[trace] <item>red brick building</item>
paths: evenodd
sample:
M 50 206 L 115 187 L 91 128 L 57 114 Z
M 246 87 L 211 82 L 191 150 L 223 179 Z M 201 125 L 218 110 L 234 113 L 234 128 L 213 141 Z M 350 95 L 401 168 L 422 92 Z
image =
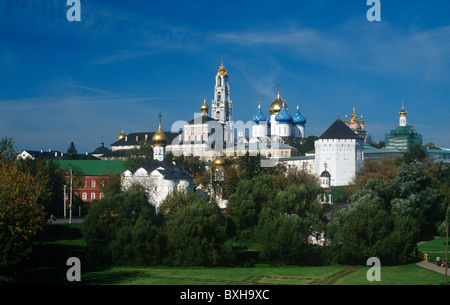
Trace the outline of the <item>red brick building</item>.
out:
M 103 197 L 102 189 L 111 174 L 122 173 L 125 169 L 123 166 L 123 161 L 119 160 L 58 160 L 56 161 L 66 173 L 65 179 L 70 186 L 70 169 L 72 169 L 72 182 L 73 194 L 76 194 L 84 203 L 90 203 Z M 70 189 L 66 186 L 66 199 L 68 203 Z

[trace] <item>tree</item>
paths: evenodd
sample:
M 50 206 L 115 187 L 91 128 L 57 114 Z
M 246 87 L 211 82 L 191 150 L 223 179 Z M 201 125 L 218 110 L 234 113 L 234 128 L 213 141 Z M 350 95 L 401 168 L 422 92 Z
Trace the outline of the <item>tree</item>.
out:
M 412 217 L 417 220 L 420 228 L 420 233 L 422 240 L 426 240 L 436 233 L 436 229 L 445 217 L 445 206 L 442 200 L 441 194 L 437 185 L 435 185 L 431 176 L 426 173 L 430 163 L 425 162 L 416 164 L 417 163 L 404 164 L 400 167 L 398 176 L 396 179 L 399 189 L 398 199 L 392 202 L 393 213 L 400 215 Z
M 222 199 L 229 199 L 231 195 L 235 193 L 239 183 L 243 178 L 243 172 L 239 166 L 238 159 L 230 158 L 224 158 L 225 162 L 225 166 L 224 170 L 225 176 L 225 183 L 222 183 Z
M 385 146 L 385 142 L 381 140 L 377 143 L 373 140 L 373 138 L 369 133 L 366 138 L 366 143 L 369 145 L 373 146 L 375 148 L 380 149 L 384 147 Z
M 278 191 L 278 190 L 274 185 L 274 180 L 272 176 L 258 176 L 250 180 L 242 180 L 238 185 L 235 193 L 230 198 L 228 202 L 227 209 L 229 215 L 234 214 L 233 218 L 236 226 L 237 234 L 237 239 L 242 242 L 252 242 L 256 239 L 255 232 L 259 219 L 262 208 L 274 199 Z
M 394 181 L 398 175 L 399 167 L 402 163 L 401 157 L 394 158 L 390 156 L 380 157 L 376 159 L 367 159 L 365 160 L 362 168 L 356 173 L 355 177 L 346 189 L 348 198 L 355 194 L 359 190 L 364 187 L 367 182 L 372 179 L 379 180 Z
M 72 141 L 69 146 L 65 155 L 63 158 L 63 159 L 68 160 L 74 160 L 78 159 L 78 153 L 75 145 L 73 141 Z
M 101 189 L 104 194 L 104 195 L 109 194 L 118 194 L 122 192 L 122 177 L 121 173 L 114 173 L 116 174 L 109 173 L 107 178 L 104 184 L 101 188 Z
M 425 172 L 427 176 L 431 177 L 434 185 L 439 189 L 441 201 L 447 209 L 450 205 L 450 163 L 446 163 L 442 162 L 434 162 L 430 164 L 427 168 Z M 444 219 L 438 227 L 438 233 L 441 237 L 446 235 L 446 230 L 447 224 Z
M 187 190 L 179 190 L 181 191 L 176 191 L 169 193 L 159 206 L 159 212 L 163 214 L 167 219 L 173 219 L 183 207 L 188 206 L 194 202 L 199 198 L 195 192 L 190 192 Z
M 264 223 L 259 229 L 260 257 L 264 260 L 280 265 L 289 264 L 299 264 L 305 257 L 306 249 L 308 246 L 308 233 L 309 228 L 302 218 L 295 214 L 278 214 L 269 222 Z
M 82 225 L 82 232 L 87 244 L 87 257 L 92 263 L 99 264 L 136 265 L 154 265 L 161 262 L 165 254 L 165 239 L 160 229 L 161 225 L 161 220 L 157 214 L 154 206 L 148 203 L 148 199 L 144 192 L 125 192 L 117 194 L 108 193 L 101 199 L 93 202 L 85 219 Z
M 310 136 L 309 136 L 305 139 L 300 147 L 300 148 L 299 152 L 301 156 L 303 156 L 307 153 L 315 149 L 315 141 L 319 138 L 316 136 L 312 135 Z
M 426 152 L 420 143 L 416 143 L 411 146 L 409 150 L 404 153 L 403 152 L 403 156 L 405 163 L 419 162 L 423 161 L 426 157 Z
M 184 207 L 171 219 L 167 223 L 168 255 L 167 263 L 176 266 L 221 266 L 231 264 L 234 259 L 231 242 L 226 240 L 225 227 L 225 218 L 215 202 L 209 202 L 202 199 L 198 199 L 194 202 Z
M 15 159 L 17 154 L 15 149 L 14 148 L 14 142 L 12 138 L 9 138 L 5 137 L 0 140 L 0 159 L 5 158 L 10 161 Z
M 364 190 L 355 195 L 357 198 L 353 201 L 351 205 L 334 213 L 330 221 L 327 226 L 327 236 L 331 240 L 330 245 L 334 259 L 337 263 L 352 264 L 364 264 L 369 257 L 377 257 L 386 265 L 397 264 L 410 254 L 418 241 L 419 231 L 417 223 L 414 218 L 391 213 L 386 209 L 385 202 L 374 191 Z
M 45 214 L 44 207 L 39 201 L 40 196 L 45 192 L 45 186 L 40 180 L 27 173 L 23 173 L 16 164 L 3 158 L 0 162 L 0 282 L 2 276 L 11 277 L 16 273 L 21 262 L 29 256 L 32 244 L 32 238 L 36 235 L 38 231 L 42 230 L 45 223 Z
M 150 143 L 146 141 L 142 141 L 137 145 L 140 147 L 137 147 L 127 150 L 126 155 L 127 159 L 124 163 L 124 167 L 128 169 L 131 169 L 144 163 L 153 160 L 153 149 Z
M 187 156 L 181 155 L 175 157 L 175 162 L 178 167 L 183 170 L 185 170 L 195 177 L 202 174 L 206 171 L 206 162 L 203 160 L 198 156 Z
M 240 157 L 239 158 L 239 163 L 243 173 L 242 177 L 245 179 L 250 180 L 258 175 L 261 171 L 261 154 L 260 156 L 259 152 L 257 156 L 250 156 L 248 150 L 245 155 Z
M 44 190 L 41 194 L 38 200 L 40 204 L 44 205 L 47 215 L 62 215 L 63 190 L 65 182 L 64 179 L 64 171 L 52 160 L 46 160 L 39 158 L 35 159 L 27 158 L 18 160 L 17 163 L 20 171 L 27 173 L 36 178 L 44 186 Z
M 297 185 L 318 185 L 318 180 L 314 175 L 309 173 L 303 169 L 299 169 L 296 167 L 291 168 L 278 168 L 278 172 L 269 173 L 269 171 L 265 171 L 273 177 L 275 185 L 280 189 L 286 188 L 286 186 L 294 184 Z M 277 169 L 275 167 L 270 169 Z
M 281 264 L 288 264 L 299 263 L 305 260 L 310 247 L 308 243 L 309 237 L 325 232 L 325 214 L 329 206 L 318 202 L 319 195 L 324 191 L 316 184 L 306 184 L 298 185 L 292 184 L 277 193 L 275 199 L 267 202 L 263 207 L 259 217 L 258 228 L 258 240 L 261 246 L 260 252 L 262 258 Z

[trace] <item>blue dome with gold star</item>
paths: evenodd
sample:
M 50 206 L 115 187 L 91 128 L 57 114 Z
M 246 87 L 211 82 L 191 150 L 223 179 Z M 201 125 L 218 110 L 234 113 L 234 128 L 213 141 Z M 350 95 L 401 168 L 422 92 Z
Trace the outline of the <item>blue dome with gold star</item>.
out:
M 279 113 L 276 115 L 275 120 L 280 123 L 292 123 L 292 117 L 286 109 L 284 103 Z
M 258 109 L 258 110 L 254 116 L 253 115 L 252 121 L 254 121 L 256 123 L 267 121 L 266 117 L 265 116 L 262 112 L 259 104 Z
M 298 107 L 297 105 L 297 110 L 293 117 L 293 123 L 296 125 L 302 125 L 306 124 L 306 119 L 300 112 Z

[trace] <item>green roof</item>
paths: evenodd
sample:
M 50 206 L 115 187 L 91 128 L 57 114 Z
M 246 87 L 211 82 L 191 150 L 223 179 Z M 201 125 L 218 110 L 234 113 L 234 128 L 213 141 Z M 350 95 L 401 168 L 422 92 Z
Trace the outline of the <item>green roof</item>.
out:
M 450 151 L 449 150 L 433 149 L 427 149 L 427 152 L 432 153 L 450 154 Z
M 402 135 L 406 134 L 410 134 L 414 133 L 411 127 L 412 126 L 398 126 L 396 129 L 392 130 L 391 129 L 391 134 L 402 134 Z
M 377 149 L 369 144 L 365 143 L 364 143 L 364 149 Z
M 70 166 L 75 173 L 81 173 L 86 176 L 97 176 L 121 173 L 127 169 L 123 166 L 124 160 L 52 160 L 57 164 L 65 171 L 69 171 Z

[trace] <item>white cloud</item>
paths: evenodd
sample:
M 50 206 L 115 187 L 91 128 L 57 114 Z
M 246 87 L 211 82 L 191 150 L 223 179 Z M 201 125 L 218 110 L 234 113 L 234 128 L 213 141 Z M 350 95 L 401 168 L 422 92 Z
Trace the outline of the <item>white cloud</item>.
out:
M 274 57 L 286 55 L 296 58 L 315 62 L 334 69 L 349 70 L 354 69 L 389 76 L 393 74 L 422 81 L 442 81 L 444 76 L 449 76 L 448 65 L 450 61 L 450 26 L 425 31 L 415 30 L 406 31 L 394 29 L 388 22 L 378 25 L 349 21 L 348 23 L 337 26 L 330 32 L 326 32 L 294 25 L 289 28 L 281 28 L 274 30 L 257 30 L 237 32 L 225 32 L 217 34 L 216 38 L 224 44 L 240 45 Z

